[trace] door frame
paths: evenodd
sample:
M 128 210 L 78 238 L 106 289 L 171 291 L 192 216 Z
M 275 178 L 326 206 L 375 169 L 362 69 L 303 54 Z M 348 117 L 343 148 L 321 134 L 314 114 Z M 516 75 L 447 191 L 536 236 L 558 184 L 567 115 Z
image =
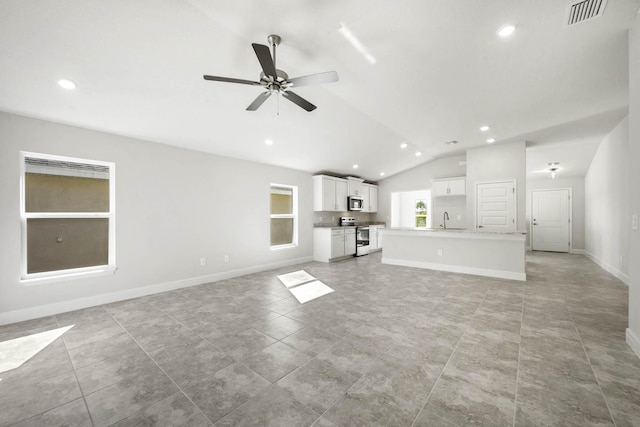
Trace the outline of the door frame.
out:
M 568 190 L 569 194 L 568 212 L 569 222 L 569 253 L 574 253 L 573 246 L 573 236 L 572 231 L 573 225 L 572 204 L 573 202 L 572 187 L 562 187 L 560 188 L 547 188 L 533 189 L 529 190 L 529 200 L 530 204 L 529 219 L 529 250 L 533 251 L 533 206 L 533 192 L 540 191 Z
M 517 201 L 518 197 L 517 180 L 515 179 L 506 179 L 502 180 L 483 181 L 475 182 L 475 191 L 474 196 L 475 200 L 474 207 L 474 230 L 478 229 L 477 217 L 478 213 L 478 199 L 479 201 L 478 192 L 478 186 L 484 184 L 507 183 L 505 182 L 513 183 L 513 188 L 515 189 L 514 196 L 514 217 L 515 231 L 518 231 L 518 205 Z

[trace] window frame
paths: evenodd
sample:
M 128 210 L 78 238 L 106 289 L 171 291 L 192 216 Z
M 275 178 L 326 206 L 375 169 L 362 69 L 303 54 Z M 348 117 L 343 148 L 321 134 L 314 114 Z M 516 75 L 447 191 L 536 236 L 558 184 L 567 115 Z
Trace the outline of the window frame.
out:
M 116 211 L 115 194 L 115 163 L 111 162 L 32 152 L 20 151 L 20 213 L 21 235 L 21 252 L 20 283 L 27 284 L 45 283 L 75 278 L 79 278 L 96 275 L 113 274 L 116 269 L 116 226 L 115 215 Z M 109 212 L 26 212 L 26 157 L 58 161 L 91 164 L 109 167 Z M 33 273 L 27 273 L 27 219 L 41 219 L 48 218 L 52 219 L 59 218 L 108 218 L 108 264 L 102 265 Z
M 278 245 L 270 245 L 270 250 L 276 250 L 294 248 L 298 246 L 298 187 L 293 185 L 283 184 L 271 183 L 269 189 L 269 209 L 270 213 L 269 224 L 269 242 L 271 242 L 271 219 L 288 218 L 293 219 L 293 229 L 292 242 L 290 243 Z M 271 193 L 274 188 L 286 188 L 292 190 L 292 214 L 271 214 Z

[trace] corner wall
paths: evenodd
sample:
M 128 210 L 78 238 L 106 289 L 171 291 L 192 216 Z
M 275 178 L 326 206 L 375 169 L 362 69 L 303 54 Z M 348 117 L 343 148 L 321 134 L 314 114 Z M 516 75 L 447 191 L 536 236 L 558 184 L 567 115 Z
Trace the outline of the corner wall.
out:
M 522 141 L 513 143 L 492 145 L 467 150 L 467 195 L 466 199 L 467 213 L 467 229 L 475 228 L 476 202 L 475 191 L 477 183 L 499 181 L 516 181 L 516 205 L 517 224 L 516 231 L 526 231 L 525 219 L 526 215 L 526 143 Z
M 628 212 L 629 193 L 628 188 L 629 179 L 628 168 L 629 150 L 628 117 L 620 122 L 614 129 L 601 143 L 593 159 L 585 176 L 585 230 L 586 254 L 603 268 L 624 282 L 628 282 L 629 251 Z
M 2 135 L 0 142 L 0 324 L 12 322 L 151 293 L 311 260 L 313 249 L 313 185 L 311 175 L 303 172 L 223 157 L 0 112 Z M 116 198 L 116 272 L 112 275 L 27 285 L 19 282 L 21 260 L 19 151 L 28 151 L 115 162 Z M 270 250 L 270 183 L 297 185 L 299 190 L 299 246 L 292 249 Z M 207 266 L 200 267 L 199 258 L 207 258 Z M 229 254 L 229 263 L 224 262 L 224 254 Z
M 629 155 L 627 159 L 629 167 L 629 187 L 628 191 L 629 203 L 629 210 L 632 215 L 640 215 L 640 191 L 637 186 L 640 181 L 640 168 L 638 164 L 640 157 L 640 15 L 637 14 L 629 35 L 629 50 L 630 54 L 629 63 L 629 84 L 630 88 L 629 105 Z M 629 259 L 634 261 L 629 265 L 629 327 L 627 331 L 627 342 L 640 358 L 640 230 L 630 230 L 629 237 Z M 626 220 L 627 228 L 631 220 L 628 215 Z

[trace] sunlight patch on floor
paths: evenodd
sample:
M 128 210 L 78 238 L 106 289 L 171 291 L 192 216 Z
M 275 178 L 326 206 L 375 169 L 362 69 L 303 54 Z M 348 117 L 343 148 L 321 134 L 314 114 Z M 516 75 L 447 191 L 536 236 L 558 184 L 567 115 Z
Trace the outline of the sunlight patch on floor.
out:
M 285 274 L 277 276 L 279 280 L 283 283 L 298 301 L 303 304 L 307 302 L 333 292 L 335 291 L 318 280 L 304 270 L 300 270 L 295 272 Z
M 26 336 L 2 342 L 0 342 L 0 373 L 19 367 L 30 359 L 74 326 L 73 325 Z

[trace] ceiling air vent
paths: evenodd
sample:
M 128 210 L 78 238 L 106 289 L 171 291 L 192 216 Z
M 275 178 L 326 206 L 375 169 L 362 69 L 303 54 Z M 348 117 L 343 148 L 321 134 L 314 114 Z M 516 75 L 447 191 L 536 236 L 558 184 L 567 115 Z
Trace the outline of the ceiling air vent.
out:
M 579 0 L 571 3 L 568 8 L 566 21 L 568 26 L 576 24 L 602 15 L 606 6 L 607 0 Z

